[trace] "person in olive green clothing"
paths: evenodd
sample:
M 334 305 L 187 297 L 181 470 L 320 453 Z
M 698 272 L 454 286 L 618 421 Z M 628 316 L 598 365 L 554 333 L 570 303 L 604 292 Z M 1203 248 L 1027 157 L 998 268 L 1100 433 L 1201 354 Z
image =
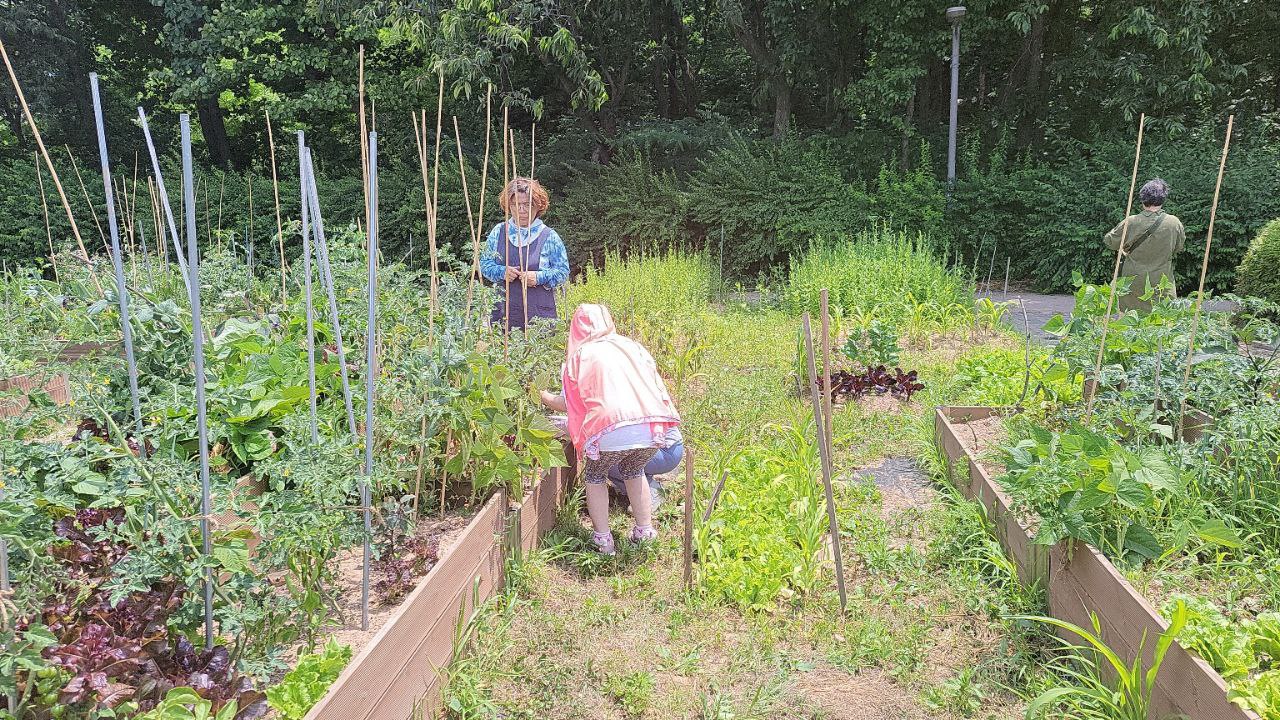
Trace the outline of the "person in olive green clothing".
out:
M 1142 212 L 1127 218 L 1105 235 L 1104 242 L 1110 250 L 1118 250 L 1124 234 L 1124 243 L 1122 275 L 1133 279 L 1130 292 L 1119 300 L 1120 311 L 1133 309 L 1147 311 L 1151 308 L 1151 302 L 1141 300 L 1148 285 L 1158 288 L 1162 276 L 1168 278 L 1171 284 L 1175 283 L 1173 257 L 1184 249 L 1186 231 L 1178 218 L 1165 212 L 1163 206 L 1168 196 L 1170 186 L 1161 179 L 1157 178 L 1146 182 L 1139 192 L 1139 199 L 1143 206 Z M 1129 226 L 1126 234 L 1124 226 L 1127 222 Z

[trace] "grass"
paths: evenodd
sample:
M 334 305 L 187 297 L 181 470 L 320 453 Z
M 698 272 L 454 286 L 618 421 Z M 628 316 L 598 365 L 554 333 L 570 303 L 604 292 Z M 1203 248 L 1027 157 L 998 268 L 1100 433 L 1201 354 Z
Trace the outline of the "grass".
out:
M 645 548 L 622 547 L 617 558 L 603 559 L 590 551 L 577 507 L 569 507 L 541 550 L 527 556 L 520 587 L 479 612 L 474 646 L 462 671 L 452 670 L 446 693 L 454 718 L 775 718 L 809 720 L 842 716 L 850 706 L 904 718 L 1019 717 L 1024 696 L 1044 686 L 1034 632 L 1003 619 L 1007 614 L 1036 612 L 1039 598 L 1022 590 L 987 530 L 979 508 L 937 485 L 926 484 L 910 499 L 853 474 L 890 456 L 911 456 L 933 480 L 939 477 L 929 407 L 975 391 L 954 378 L 958 353 L 907 349 L 903 363 L 918 368 L 929 387 L 911 403 L 849 404 L 835 418 L 836 495 L 849 591 L 849 611 L 842 616 L 829 570 L 788 599 L 739 608 L 717 585 L 710 568 L 698 567 L 705 583 L 694 594 L 683 591 L 677 502 L 666 503 L 657 521 L 663 537 Z M 701 287 L 706 262 L 677 255 L 669 266 L 649 257 L 603 271 L 570 291 L 570 298 L 635 302 L 634 326 L 660 321 L 674 307 L 691 319 L 706 350 L 701 373 L 677 391 L 689 446 L 694 449 L 698 498 L 708 498 L 720 470 L 785 454 L 787 429 L 812 439 L 811 410 L 794 392 L 795 315 L 778 309 L 713 308 L 687 289 Z M 723 494 L 715 516 L 746 521 L 762 487 L 757 482 Z M 1014 343 L 992 335 L 970 354 L 1009 352 Z M 774 494 L 794 498 L 812 495 L 774 489 Z M 670 481 L 668 497 L 677 498 L 676 479 Z M 670 279 L 670 304 L 661 290 Z M 813 477 L 812 457 L 802 471 Z
M 974 312 L 973 280 L 949 268 L 946 257 L 927 236 L 878 229 L 861 232 L 851 240 L 839 242 L 819 241 L 791 264 L 789 280 L 784 293 L 784 306 L 792 313 L 818 313 L 820 290 L 828 289 L 831 313 L 864 328 L 873 318 L 917 332 L 941 331 L 962 328 L 972 324 Z

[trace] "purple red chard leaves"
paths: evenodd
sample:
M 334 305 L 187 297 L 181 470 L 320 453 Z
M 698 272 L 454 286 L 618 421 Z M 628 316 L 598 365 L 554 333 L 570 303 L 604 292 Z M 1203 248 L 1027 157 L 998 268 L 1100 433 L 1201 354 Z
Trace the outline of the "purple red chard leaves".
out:
M 891 373 L 885 366 L 880 365 L 855 374 L 841 369 L 831 374 L 831 390 L 832 399 L 855 399 L 868 395 L 883 395 L 888 394 L 909 401 L 915 393 L 926 388 L 919 380 L 917 371 L 904 372 L 901 368 L 895 367 Z
M 63 541 L 52 547 L 52 555 L 63 563 L 68 579 L 46 603 L 40 619 L 58 641 L 42 651 L 43 656 L 70 676 L 58 695 L 60 705 L 109 708 L 132 699 L 144 710 L 153 707 L 171 688 L 187 685 L 212 702 L 216 710 L 235 700 L 238 720 L 252 720 L 267 713 L 266 695 L 254 689 L 252 681 L 236 672 L 227 648 L 220 646 L 200 652 L 182 634 L 169 631 L 168 621 L 181 605 L 186 589 L 175 581 L 158 582 L 146 591 L 135 592 L 113 603 L 104 583 L 116 563 L 128 554 L 129 546 L 107 534 L 110 526 L 124 522 L 124 510 L 117 509 L 84 509 L 54 522 L 54 533 Z

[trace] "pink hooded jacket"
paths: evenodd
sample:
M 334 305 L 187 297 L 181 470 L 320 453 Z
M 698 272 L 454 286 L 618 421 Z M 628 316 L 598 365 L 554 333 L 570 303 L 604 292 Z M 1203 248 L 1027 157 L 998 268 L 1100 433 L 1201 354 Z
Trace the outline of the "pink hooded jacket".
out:
M 666 430 L 680 424 L 680 418 L 650 353 L 639 343 L 618 334 L 607 306 L 584 303 L 575 310 L 571 323 L 562 378 L 567 410 L 569 434 L 578 452 L 589 458 L 598 458 L 600 436 L 621 427 L 649 423 L 657 445 L 663 440 Z

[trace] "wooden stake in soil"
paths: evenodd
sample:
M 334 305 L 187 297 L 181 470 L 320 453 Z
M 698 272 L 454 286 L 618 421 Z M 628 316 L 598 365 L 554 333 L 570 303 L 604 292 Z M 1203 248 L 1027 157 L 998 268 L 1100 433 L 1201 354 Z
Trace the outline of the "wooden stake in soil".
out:
M 683 580 L 686 590 L 691 590 L 693 585 L 692 556 L 694 497 L 694 452 L 692 448 L 688 448 L 685 453 L 685 476 L 684 499 L 683 528 Z
M 1234 114 L 1229 117 L 1214 193 L 1206 239 L 1206 244 L 1203 256 L 1193 320 L 1185 362 L 1179 416 L 1177 420 L 1177 432 L 1174 437 L 1181 438 L 1187 407 L 1187 397 L 1197 334 L 1201 316 L 1204 297 L 1204 290 L 1222 181 L 1228 154 L 1234 119 Z
M 33 154 L 35 161 L 35 168 L 41 196 L 43 216 L 49 248 L 51 264 L 55 280 L 55 282 L 60 282 L 56 258 L 56 251 L 53 243 L 47 205 L 47 200 L 43 184 L 42 175 L 39 164 L 39 158 L 38 154 Z
M 1086 399 L 1086 423 L 1091 419 L 1094 402 L 1099 389 L 1099 377 L 1104 356 L 1110 321 L 1114 306 L 1116 285 L 1125 251 L 1125 245 L 1129 228 L 1141 152 L 1145 122 L 1145 112 L 1140 117 L 1135 156 L 1120 243 L 1118 248 L 1109 290 L 1107 311 L 1103 318 L 1102 336 L 1093 371 L 1093 388 Z
M 809 315 L 805 313 L 802 320 L 805 340 L 807 365 L 815 423 L 817 427 L 821 467 L 826 499 L 829 529 L 834 556 L 835 571 L 842 612 L 848 607 L 843 574 L 842 554 L 839 530 L 832 485 L 832 463 L 829 441 L 826 435 L 827 424 L 822 411 L 823 406 L 819 398 L 815 362 L 814 346 Z
M 278 184 L 276 158 L 274 148 L 272 125 L 270 120 L 269 111 L 264 111 L 268 133 L 270 160 L 277 232 L 281 278 L 281 301 L 283 305 L 287 300 L 287 288 L 286 281 L 287 267 L 285 255 L 281 213 Z
M 69 145 L 63 145 L 68 156 L 75 175 L 91 215 L 99 233 L 105 249 L 110 253 L 110 246 L 103 228 L 97 214 L 96 208 L 88 193 L 77 164 Z
M 484 237 L 483 222 L 485 197 L 487 190 L 487 178 L 490 153 L 491 129 L 492 122 L 491 107 L 492 85 L 488 85 L 486 96 L 486 118 L 485 147 L 482 168 L 479 203 L 476 226 L 475 242 L 473 246 L 473 258 L 472 269 L 468 284 L 467 316 L 469 319 L 474 285 L 479 279 L 480 267 L 479 269 L 480 238 Z
M 467 210 L 468 224 L 473 247 L 473 254 L 478 246 L 477 227 L 472 211 L 461 144 L 460 132 L 456 116 L 453 116 L 453 121 L 462 189 Z M 474 274 L 469 278 L 465 317 L 470 318 L 472 298 L 472 282 Z M 473 271 L 475 261 L 473 259 Z
M 426 132 L 427 128 L 425 110 L 421 110 L 421 127 L 419 131 L 418 115 L 414 114 L 414 127 L 416 144 L 419 156 L 420 169 L 424 191 L 424 209 L 428 229 L 429 251 L 429 262 L 434 256 L 434 223 L 433 198 L 428 177 L 427 142 Z M 434 337 L 435 297 L 436 276 L 434 271 L 430 271 L 429 287 L 431 293 L 429 307 L 429 337 Z
M 94 111 L 101 166 L 111 239 L 111 247 L 122 333 L 127 365 L 131 403 L 135 424 L 135 430 L 140 460 L 146 461 L 146 445 L 140 407 L 137 370 L 129 308 L 129 295 L 125 280 L 121 247 L 113 197 L 114 193 L 109 164 L 97 73 L 90 73 L 89 77 Z
M 428 238 L 430 259 L 430 306 L 433 316 L 438 310 L 438 265 L 437 246 L 438 224 L 439 188 L 439 173 L 441 146 L 441 132 L 444 86 L 444 75 L 442 69 L 438 73 L 439 80 L 438 91 L 437 114 L 433 176 L 431 221 Z M 424 141 L 425 139 L 425 113 L 424 115 Z
M 833 395 L 831 384 L 831 363 L 830 330 L 828 295 L 828 289 L 824 288 L 820 292 L 820 301 L 823 367 L 823 407 L 826 424 L 826 431 L 827 451 L 828 455 L 832 454 L 834 424 L 832 407 Z
M 203 334 L 201 319 L 200 284 L 198 280 L 199 264 L 195 199 L 189 115 L 183 113 L 180 117 L 185 227 L 187 240 L 190 298 L 193 328 L 195 384 L 197 412 L 197 426 L 201 488 L 201 517 L 202 553 L 207 558 L 212 554 L 210 530 L 211 500 L 209 477 L 209 455 L 205 385 Z M 204 605 L 204 633 L 206 650 L 213 647 L 213 580 L 212 567 L 207 566 L 204 571 L 203 587 Z
M 38 149 L 50 173 L 69 221 L 74 236 L 90 276 L 99 294 L 105 296 L 105 292 L 93 271 L 91 262 L 70 205 L 58 175 L 35 122 L 2 40 L 0 40 L 0 57 L 3 61 Z
M 505 237 L 510 235 L 510 196 L 503 197 L 504 217 L 504 231 L 499 237 L 503 239 L 505 300 L 503 309 L 504 313 L 504 331 L 503 335 L 504 351 L 504 361 L 509 360 L 510 308 L 511 282 L 505 275 L 507 270 L 510 266 L 510 237 Z M 503 193 L 508 193 L 509 177 L 508 161 L 509 137 L 509 110 L 504 101 L 503 119 Z

